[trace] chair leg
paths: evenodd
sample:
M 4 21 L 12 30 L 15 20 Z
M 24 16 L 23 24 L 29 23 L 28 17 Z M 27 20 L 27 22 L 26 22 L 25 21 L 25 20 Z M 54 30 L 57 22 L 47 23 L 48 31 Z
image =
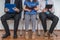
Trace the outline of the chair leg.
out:
M 58 35 L 57 34 L 53 32 L 53 33 L 57 38 Z M 57 27 L 56 28 L 57 30 Z
M 40 30 L 38 28 L 39 20 L 37 18 L 37 35 L 40 36 Z
M 20 36 L 22 36 L 22 30 L 20 30 Z
M 57 34 L 53 32 L 53 33 L 57 38 L 58 35 Z

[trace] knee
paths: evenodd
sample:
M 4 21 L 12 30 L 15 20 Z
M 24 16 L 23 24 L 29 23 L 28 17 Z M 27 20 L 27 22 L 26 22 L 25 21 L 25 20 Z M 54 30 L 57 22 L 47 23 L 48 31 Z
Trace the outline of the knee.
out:
M 15 21 L 19 21 L 21 19 L 19 18 L 15 18 Z
M 41 21 L 45 22 L 46 21 L 46 17 L 41 17 Z
M 5 21 L 5 19 L 2 15 L 1 20 L 1 21 Z
M 59 18 L 57 17 L 55 17 L 56 21 L 59 21 Z
M 41 20 L 42 24 L 45 24 L 47 22 L 45 21 L 47 20 L 43 19 Z
M 59 19 L 56 15 L 56 17 L 54 17 L 54 21 L 57 22 L 59 21 Z

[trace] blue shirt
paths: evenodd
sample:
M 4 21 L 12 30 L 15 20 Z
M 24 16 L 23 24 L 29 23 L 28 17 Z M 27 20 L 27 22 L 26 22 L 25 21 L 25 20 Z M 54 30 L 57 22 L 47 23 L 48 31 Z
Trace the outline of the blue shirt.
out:
M 12 9 L 17 6 L 16 5 L 15 3 L 14 5 L 15 1 L 16 0 L 10 0 L 10 3 L 6 3 L 5 6 L 5 8 L 8 8 L 10 10 L 7 12 L 16 12 Z
M 39 1 L 35 2 L 31 2 L 25 1 L 24 4 L 25 5 L 29 7 L 30 8 L 32 8 L 40 4 L 37 2 Z M 37 13 L 37 11 L 33 9 L 32 11 L 31 9 L 31 12 L 26 11 L 25 14 L 32 14 L 33 15 Z
M 5 8 L 8 8 L 10 10 L 7 12 L 16 12 L 12 9 L 17 6 L 15 4 L 11 4 L 7 3 L 6 5 L 5 3 Z

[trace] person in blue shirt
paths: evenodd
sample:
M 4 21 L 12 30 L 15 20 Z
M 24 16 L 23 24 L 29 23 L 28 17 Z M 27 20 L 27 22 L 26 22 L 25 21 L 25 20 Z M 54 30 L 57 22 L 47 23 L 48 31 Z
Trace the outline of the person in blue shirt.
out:
M 38 0 L 26 0 L 24 1 L 24 8 L 23 8 L 25 12 L 25 29 L 26 29 L 26 34 L 28 34 L 28 28 L 29 28 L 30 18 L 32 23 L 32 32 L 33 32 L 33 35 L 32 36 L 34 38 L 36 37 L 34 35 L 36 30 L 35 30 L 35 27 L 36 27 L 36 14 L 37 14 L 37 11 L 40 8 L 38 7 L 39 3 Z M 34 36 L 34 37 L 33 36 Z

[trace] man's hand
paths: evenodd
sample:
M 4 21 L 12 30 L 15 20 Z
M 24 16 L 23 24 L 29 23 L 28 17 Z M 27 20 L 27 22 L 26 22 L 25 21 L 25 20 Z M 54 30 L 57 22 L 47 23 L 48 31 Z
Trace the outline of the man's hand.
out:
M 20 10 L 19 9 L 15 7 L 16 8 L 13 8 L 14 11 L 19 12 Z
M 34 10 L 38 11 L 40 9 L 38 5 L 37 7 L 34 8 Z
M 27 9 L 27 11 L 31 12 L 30 11 L 32 10 Z
M 26 11 L 30 12 L 31 10 L 26 8 L 26 5 L 25 7 L 24 5 L 23 10 Z
M 43 9 L 42 12 L 47 12 L 47 9 Z
M 31 10 L 29 9 L 23 9 L 26 11 L 31 12 Z
M 8 12 L 10 10 L 8 8 L 4 8 L 4 12 Z
M 36 8 L 34 8 L 34 10 L 39 10 Z

